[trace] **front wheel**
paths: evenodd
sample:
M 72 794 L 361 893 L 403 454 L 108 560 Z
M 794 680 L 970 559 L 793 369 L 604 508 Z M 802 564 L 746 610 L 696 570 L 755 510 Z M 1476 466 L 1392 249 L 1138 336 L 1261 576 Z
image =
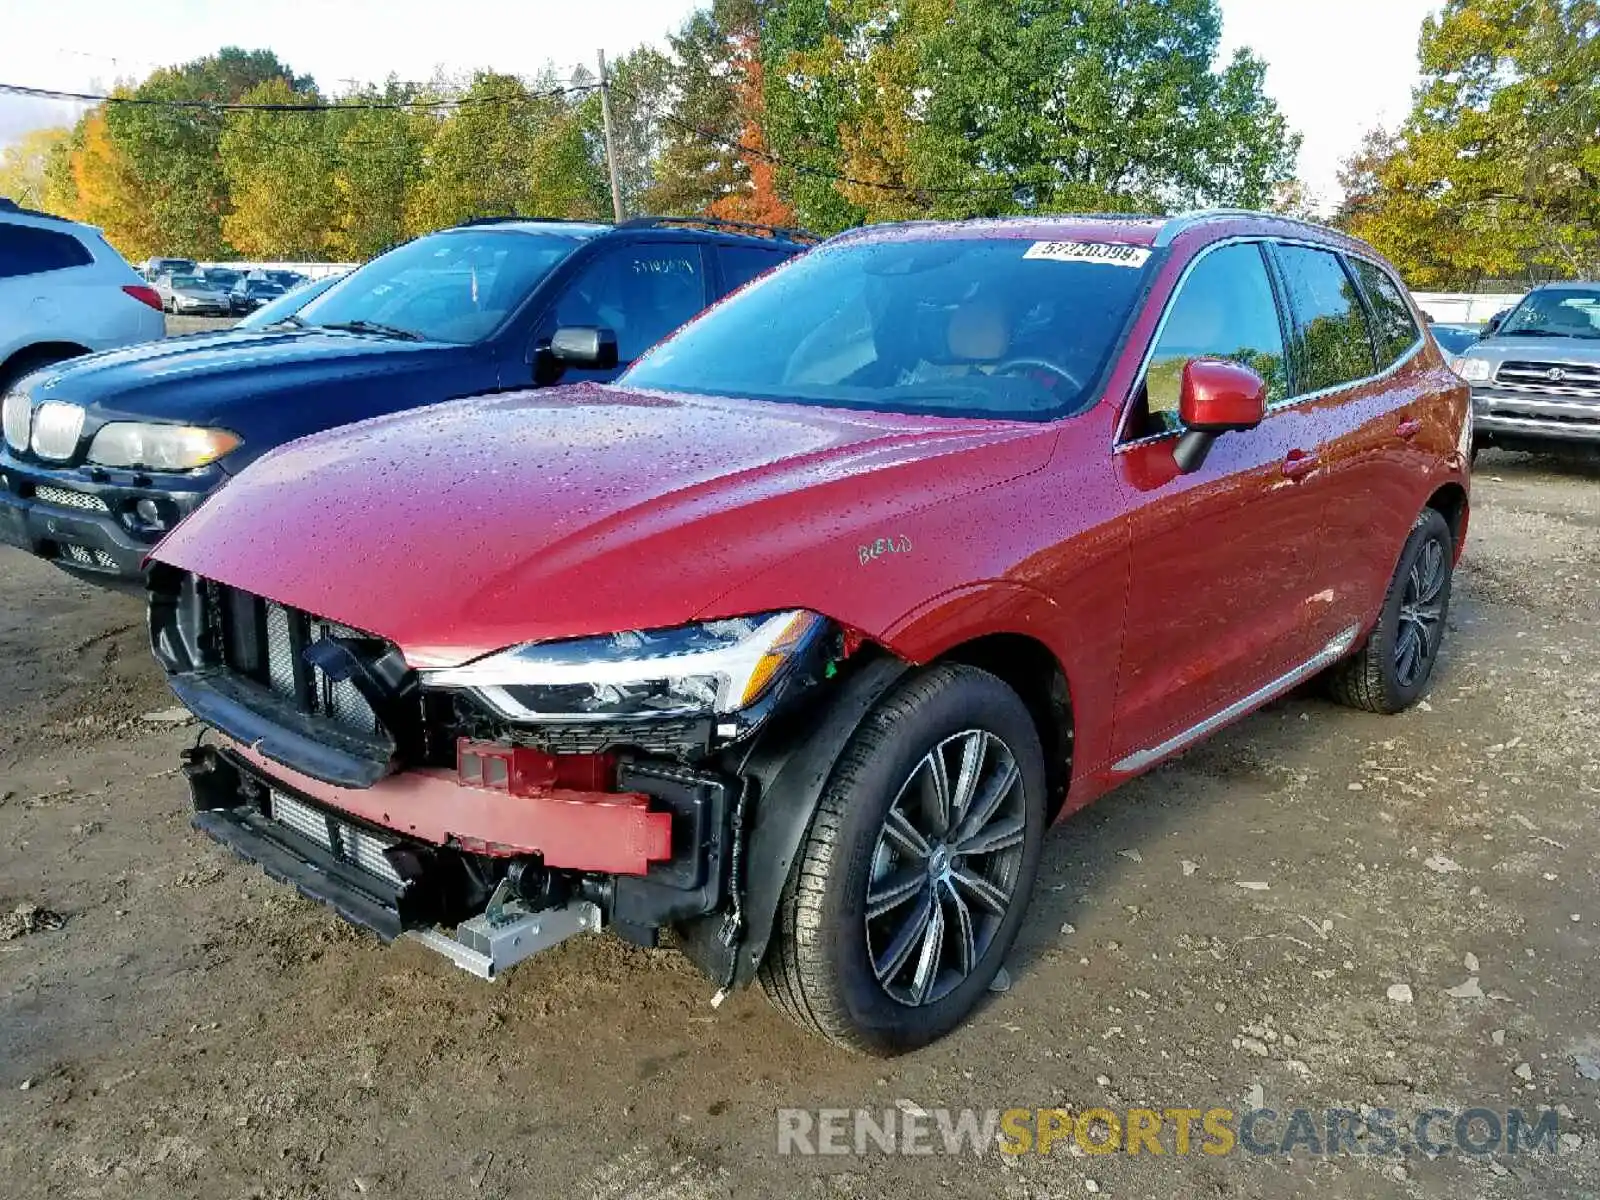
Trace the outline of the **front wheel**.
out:
M 972 667 L 946 663 L 913 676 L 880 702 L 856 730 L 834 770 L 780 900 L 778 924 L 759 977 L 770 1000 L 802 1026 L 850 1049 L 887 1055 L 918 1048 L 950 1032 L 970 1014 L 993 981 L 1022 921 L 1036 875 L 1045 824 L 1045 769 L 1039 737 L 1025 705 L 999 678 Z
M 1428 507 L 1419 515 L 1406 541 L 1377 622 L 1364 646 L 1329 672 L 1330 693 L 1338 703 L 1372 712 L 1394 714 L 1412 706 L 1426 689 L 1436 665 L 1445 632 L 1452 581 L 1455 542 L 1448 523 L 1439 511 Z

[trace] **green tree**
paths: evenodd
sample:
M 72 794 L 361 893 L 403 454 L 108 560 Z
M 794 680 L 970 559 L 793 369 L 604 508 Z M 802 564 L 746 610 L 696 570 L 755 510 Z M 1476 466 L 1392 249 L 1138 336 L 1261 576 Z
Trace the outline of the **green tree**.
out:
M 1264 65 L 1243 48 L 1220 71 L 1216 68 L 1221 14 L 1214 0 L 967 0 L 926 40 L 922 78 L 928 90 L 927 114 L 912 137 L 913 173 L 928 187 L 973 189 L 935 202 L 935 210 L 954 215 L 966 210 L 1145 208 L 1161 211 L 1206 204 L 1266 205 L 1277 187 L 1292 178 L 1299 142 L 1262 88 Z
M 1423 23 L 1419 51 L 1423 77 L 1410 115 L 1396 138 L 1375 155 L 1369 143 L 1347 165 L 1345 216 L 1351 231 L 1371 241 L 1393 259 L 1414 286 L 1465 286 L 1482 277 L 1517 276 L 1540 268 L 1569 276 L 1600 272 L 1600 4 L 1595 0 L 1449 0 Z
M 547 79 L 531 90 L 516 76 L 480 72 L 461 96 L 429 144 L 418 183 L 407 198 L 406 221 L 409 232 L 420 233 L 479 216 L 536 215 L 593 219 L 610 210 L 599 150 L 586 135 L 581 112 L 563 97 L 548 95 Z
M 656 167 L 670 133 L 661 115 L 671 110 L 676 64 L 669 55 L 651 46 L 642 46 L 608 64 L 612 86 L 611 103 L 619 184 L 625 213 L 637 216 L 649 210 L 656 183 Z M 580 116 L 586 138 L 596 146 L 604 145 L 600 96 L 594 92 L 580 104 Z
M 221 158 L 220 142 L 225 120 L 219 111 L 207 108 L 114 104 L 106 106 L 106 131 L 132 171 L 160 253 L 181 254 L 203 259 L 216 259 L 234 256 L 222 230 L 223 215 L 229 211 L 228 182 Z M 270 52 L 226 48 L 214 55 L 155 72 L 131 94 L 138 99 L 152 101 L 235 103 L 257 86 L 281 79 L 292 93 L 310 93 L 312 81 L 296 76 Z M 311 121 L 319 118 L 290 116 L 275 118 L 281 121 Z
M 16 142 L 0 149 L 0 197 L 8 197 L 23 207 L 46 209 L 50 203 L 49 172 L 51 161 L 71 136 L 71 130 L 64 128 L 49 128 L 27 132 Z
M 661 149 L 653 168 L 653 179 L 643 194 L 643 204 L 653 212 L 669 214 L 703 214 L 717 200 L 745 186 L 748 171 L 736 148 L 744 125 L 733 67 L 733 24 L 725 2 L 694 13 L 677 33 L 669 36 L 670 51 L 676 67 L 676 97 L 659 119 Z
M 336 114 L 333 126 L 333 220 L 327 236 L 330 257 L 343 261 L 365 261 L 406 238 L 406 200 L 421 178 L 425 154 L 439 124 L 438 117 L 426 110 L 369 107 Z M 382 89 L 368 89 L 347 98 L 352 104 L 410 104 L 422 98 L 419 91 L 392 80 Z
M 267 109 L 257 112 L 228 112 L 219 141 L 219 154 L 227 189 L 229 207 L 220 226 L 228 244 L 249 259 L 288 261 L 317 261 L 326 255 L 335 218 L 336 201 L 334 171 L 337 131 L 329 127 L 337 114 L 317 110 L 300 113 Z M 297 92 L 281 77 L 259 85 L 242 95 L 243 104 L 301 107 L 323 103 L 315 92 Z

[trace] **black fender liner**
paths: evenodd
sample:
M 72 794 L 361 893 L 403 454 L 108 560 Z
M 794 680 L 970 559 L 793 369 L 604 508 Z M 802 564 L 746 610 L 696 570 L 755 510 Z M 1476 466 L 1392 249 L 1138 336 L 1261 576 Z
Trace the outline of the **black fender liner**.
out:
M 744 988 L 755 978 L 774 929 L 781 894 L 832 772 L 852 734 L 875 704 L 912 667 L 902 660 L 884 654 L 860 666 L 815 701 L 783 715 L 761 732 L 742 760 L 739 773 L 754 786 L 753 818 L 748 831 L 740 881 L 744 929 L 731 951 L 737 955 L 729 972 L 725 944 L 718 944 L 722 918 L 707 917 L 678 928 L 680 944 L 687 955 L 719 983 L 731 979 L 731 987 Z

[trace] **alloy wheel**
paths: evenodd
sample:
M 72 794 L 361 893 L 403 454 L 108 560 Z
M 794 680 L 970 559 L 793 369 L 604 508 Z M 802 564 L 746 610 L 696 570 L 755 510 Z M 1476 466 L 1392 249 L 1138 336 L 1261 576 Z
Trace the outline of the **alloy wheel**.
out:
M 960 985 L 979 964 L 1013 903 L 1024 852 L 1026 812 L 1022 778 L 1012 751 L 1000 738 L 983 730 L 968 730 L 944 739 L 919 761 L 902 784 L 887 813 L 875 845 L 865 913 L 868 953 L 877 980 L 891 998 L 910 1007 L 936 1002 Z
M 1407 576 L 1402 596 L 1394 654 L 1397 681 L 1404 689 L 1412 686 L 1429 671 L 1440 644 L 1444 611 L 1443 596 L 1448 570 L 1446 548 L 1436 537 L 1424 543 Z

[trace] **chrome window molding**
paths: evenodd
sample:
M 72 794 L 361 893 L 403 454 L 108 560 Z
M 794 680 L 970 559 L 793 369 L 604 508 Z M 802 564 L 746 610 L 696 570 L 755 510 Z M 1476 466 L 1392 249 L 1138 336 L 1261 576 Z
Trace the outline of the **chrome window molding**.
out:
M 1185 267 L 1170 294 L 1132 382 L 1122 400 L 1113 436 L 1113 454 L 1182 436 L 1183 430 L 1170 430 L 1136 439 L 1125 439 L 1124 435 L 1136 400 L 1145 383 L 1149 366 L 1177 299 L 1197 265 L 1212 252 L 1228 246 L 1243 244 L 1300 246 L 1362 260 L 1387 274 L 1407 298 L 1417 335 L 1409 347 L 1390 365 L 1368 376 L 1315 391 L 1292 396 L 1268 406 L 1268 416 L 1311 401 L 1381 381 L 1400 370 L 1424 347 L 1425 338 L 1408 291 L 1387 267 L 1369 254 L 1359 253 L 1331 243 L 1267 234 L 1245 234 L 1222 239 L 1203 247 Z M 1195 227 L 1196 221 L 1183 224 L 1183 229 Z M 1182 217 L 1168 224 L 1182 224 Z M 1260 215 L 1242 212 L 1234 215 Z

